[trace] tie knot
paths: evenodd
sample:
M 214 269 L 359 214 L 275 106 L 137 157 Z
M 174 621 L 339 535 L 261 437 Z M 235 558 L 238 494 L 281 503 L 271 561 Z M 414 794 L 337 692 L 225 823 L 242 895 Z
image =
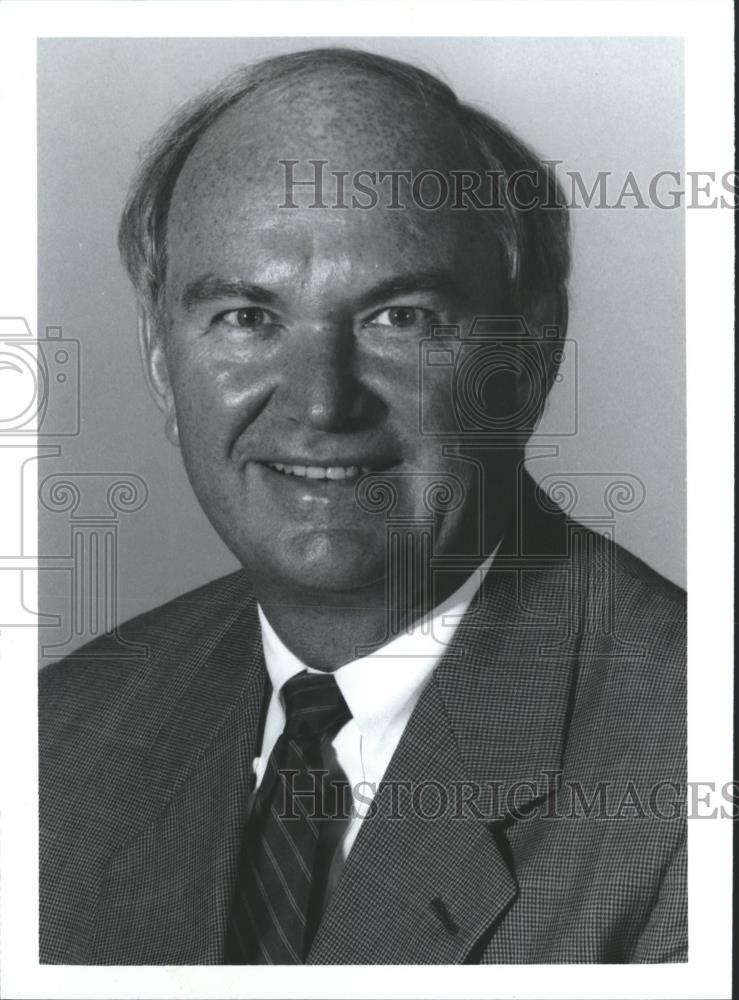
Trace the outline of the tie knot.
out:
M 325 734 L 333 737 L 351 717 L 351 713 L 332 674 L 311 674 L 306 671 L 291 678 L 282 689 L 286 715 L 285 734 L 288 738 L 306 739 L 317 738 Z

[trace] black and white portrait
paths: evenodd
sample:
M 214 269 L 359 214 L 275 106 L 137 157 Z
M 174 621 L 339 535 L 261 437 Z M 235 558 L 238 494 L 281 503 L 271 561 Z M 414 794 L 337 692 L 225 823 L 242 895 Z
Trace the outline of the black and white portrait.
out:
M 693 208 L 727 212 L 736 202 L 736 175 L 715 161 L 703 172 L 685 158 L 685 48 L 679 37 L 421 37 L 397 37 L 48 37 L 37 40 L 38 307 L 35 328 L 21 315 L 2 318 L 4 341 L 22 358 L 33 340 L 37 367 L 12 376 L 33 398 L 4 464 L 34 492 L 38 508 L 37 593 L 6 587 L 13 624 L 35 625 L 38 637 L 38 965 L 52 967 L 239 967 L 247 995 L 257 995 L 269 967 L 324 967 L 688 966 L 696 954 L 688 924 L 688 828 L 707 800 L 688 771 L 686 223 Z M 714 780 L 716 816 L 733 817 L 734 786 Z

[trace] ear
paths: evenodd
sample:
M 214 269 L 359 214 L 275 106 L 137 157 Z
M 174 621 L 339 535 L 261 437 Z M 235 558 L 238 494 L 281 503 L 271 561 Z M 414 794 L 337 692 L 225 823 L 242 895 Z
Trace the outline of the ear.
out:
M 569 312 L 569 301 L 566 288 L 560 287 L 541 298 L 531 318 L 535 329 L 535 334 L 541 338 L 544 346 L 547 364 L 547 374 L 546 395 L 548 395 L 552 387 L 563 356 L 564 341 L 567 335 Z
M 563 342 L 566 337 L 569 311 L 568 297 L 565 288 L 557 288 L 529 303 L 525 311 L 529 335 L 540 344 L 542 368 L 537 368 L 541 375 L 542 381 L 537 388 L 539 398 L 534 420 L 527 430 L 530 435 L 536 429 L 543 413 L 561 361 Z M 530 373 L 523 367 L 518 381 L 519 405 L 522 409 L 526 408 L 528 401 L 525 397 L 531 392 Z
M 159 326 L 145 307 L 140 304 L 138 310 L 138 335 L 140 352 L 147 386 L 156 404 L 165 417 L 165 432 L 168 439 L 175 446 L 179 447 L 179 435 L 174 397 L 170 381 L 163 338 Z

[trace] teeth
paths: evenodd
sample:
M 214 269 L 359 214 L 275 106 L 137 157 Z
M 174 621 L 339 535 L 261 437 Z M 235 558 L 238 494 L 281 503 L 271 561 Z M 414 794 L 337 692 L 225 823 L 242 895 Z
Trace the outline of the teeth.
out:
M 361 474 L 365 474 L 371 471 L 370 467 L 353 465 L 345 467 L 335 466 L 327 467 L 315 466 L 287 465 L 280 463 L 267 463 L 269 467 L 284 474 L 319 480 L 341 480 L 353 478 Z

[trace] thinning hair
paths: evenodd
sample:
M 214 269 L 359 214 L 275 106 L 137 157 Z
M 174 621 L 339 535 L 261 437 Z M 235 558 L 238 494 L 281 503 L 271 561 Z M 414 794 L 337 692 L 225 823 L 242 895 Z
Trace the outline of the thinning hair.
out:
M 515 175 L 527 175 L 534 185 L 536 207 L 523 209 L 507 197 L 500 202 L 500 209 L 484 213 L 491 218 L 491 236 L 502 250 L 510 298 L 519 311 L 533 319 L 566 327 L 567 309 L 566 283 L 570 264 L 568 215 L 551 165 L 543 162 L 505 126 L 486 113 L 459 101 L 452 89 L 434 75 L 407 63 L 366 51 L 338 48 L 319 48 L 273 57 L 238 69 L 215 87 L 182 106 L 151 141 L 132 186 L 120 222 L 119 245 L 123 261 L 141 302 L 154 316 L 160 313 L 167 266 L 167 218 L 175 184 L 188 157 L 202 135 L 225 112 L 243 99 L 269 97 L 277 100 L 286 88 L 327 70 L 350 77 L 360 74 L 377 76 L 393 82 L 423 106 L 454 120 L 471 156 L 484 169 L 504 182 Z M 538 316 L 546 302 L 547 318 Z

